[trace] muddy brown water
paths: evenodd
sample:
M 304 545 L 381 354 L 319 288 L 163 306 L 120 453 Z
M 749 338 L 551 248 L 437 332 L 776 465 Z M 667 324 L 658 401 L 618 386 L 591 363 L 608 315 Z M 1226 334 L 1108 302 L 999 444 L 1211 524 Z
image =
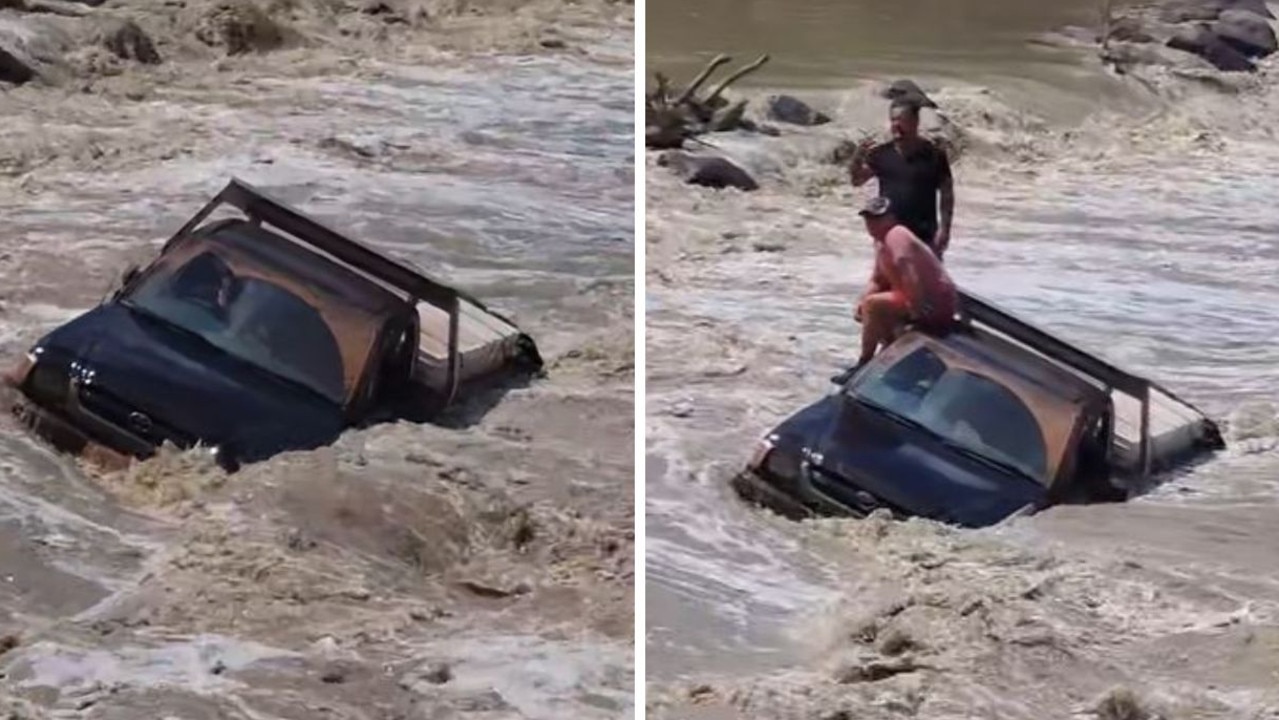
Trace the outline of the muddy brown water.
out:
M 711 140 L 762 180 L 758 193 L 690 191 L 648 158 L 647 277 L 647 576 L 650 706 L 658 716 L 687 717 L 670 707 L 696 707 L 708 717 L 889 716 L 1055 718 L 1093 710 L 1097 698 L 1119 686 L 1169 717 L 1269 717 L 1279 706 L 1279 648 L 1274 644 L 1279 598 L 1279 432 L 1275 403 L 1279 396 L 1279 215 L 1271 199 L 1279 184 L 1273 121 L 1279 83 L 1272 60 L 1231 94 L 1151 70 L 1137 79 L 1109 75 L 1087 51 L 1045 47 L 1030 41 L 1062 25 L 1094 22 L 1095 2 L 657 2 L 649 6 L 649 66 L 684 79 L 720 50 L 742 62 L 766 51 L 774 58 L 740 90 L 749 96 L 790 91 L 836 118 L 821 128 L 784 127 L 780 139 L 727 135 Z M 928 523 L 791 523 L 742 505 L 724 485 L 765 431 L 826 391 L 826 378 L 855 353 L 857 334 L 850 305 L 869 271 L 869 247 L 852 209 L 860 196 L 823 157 L 840 139 L 885 127 L 878 82 L 917 78 L 975 143 L 956 166 L 958 201 L 949 267 L 959 283 L 1126 367 L 1150 375 L 1229 424 L 1231 448 L 1126 504 L 1059 508 L 991 530 L 956 533 Z M 913 639 L 912 656 L 933 669 L 902 672 L 880 682 L 841 684 L 835 679 L 884 659 L 862 633 L 866 620 Z M 906 612 L 884 611 L 901 600 Z
M 564 53 L 430 53 L 424 59 L 360 53 L 339 63 L 336 50 L 287 51 L 205 72 L 199 64 L 117 79 L 142 90 L 90 92 L 29 88 L 0 93 L 5 154 L 20 170 L 0 180 L 4 295 L 0 321 L 4 362 L 13 361 L 42 333 L 94 305 L 129 262 L 145 258 L 233 176 L 244 179 L 386 251 L 397 253 L 509 314 L 538 341 L 550 369 L 547 379 L 461 407 L 441 425 L 392 424 L 346 434 L 333 448 L 279 457 L 226 478 L 193 455 L 167 456 L 120 476 L 106 476 L 49 450 L 6 421 L 0 435 L 0 624 L 19 644 L 4 654 L 0 701 L 18 717 L 201 718 L 578 717 L 617 718 L 632 716 L 632 608 L 633 348 L 616 330 L 631 327 L 633 282 L 632 64 L 629 21 L 609 30 L 587 28 Z

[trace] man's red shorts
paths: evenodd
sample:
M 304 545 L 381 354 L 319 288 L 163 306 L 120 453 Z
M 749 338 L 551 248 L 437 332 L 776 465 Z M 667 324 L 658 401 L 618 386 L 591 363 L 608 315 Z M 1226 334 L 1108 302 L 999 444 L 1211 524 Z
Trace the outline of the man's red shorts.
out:
M 889 290 L 890 301 L 901 314 L 911 322 L 929 329 L 945 330 L 949 328 L 953 322 L 956 311 L 953 298 L 945 297 L 939 302 L 935 301 L 928 313 L 916 316 L 904 292 L 897 289 Z

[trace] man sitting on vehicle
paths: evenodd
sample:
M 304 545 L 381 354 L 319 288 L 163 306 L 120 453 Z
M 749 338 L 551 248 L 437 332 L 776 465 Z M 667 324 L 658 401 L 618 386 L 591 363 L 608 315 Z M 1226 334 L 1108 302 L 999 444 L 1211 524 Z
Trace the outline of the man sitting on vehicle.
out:
M 876 255 L 870 284 L 859 301 L 854 318 L 863 325 L 861 353 L 856 365 L 832 380 L 842 384 L 861 366 L 870 361 L 880 346 L 890 344 L 909 323 L 931 333 L 945 333 L 954 322 L 958 304 L 956 288 L 940 260 L 925 243 L 895 217 L 891 203 L 886 197 L 874 197 L 859 212 L 874 243 Z

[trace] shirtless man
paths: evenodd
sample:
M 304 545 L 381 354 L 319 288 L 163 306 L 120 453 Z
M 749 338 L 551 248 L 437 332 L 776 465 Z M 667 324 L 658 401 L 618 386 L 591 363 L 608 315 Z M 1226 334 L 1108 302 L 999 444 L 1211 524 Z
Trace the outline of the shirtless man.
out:
M 941 258 L 949 247 L 954 203 L 953 179 L 948 158 L 943 150 L 919 134 L 919 106 L 908 101 L 896 101 L 890 107 L 891 142 L 876 146 L 870 139 L 858 147 L 850 164 L 850 181 L 854 187 L 860 187 L 873 178 L 877 178 L 879 195 L 886 197 L 893 203 L 898 219 Z
M 833 379 L 841 384 L 873 357 L 880 345 L 891 343 L 908 322 L 930 332 L 946 332 L 954 322 L 958 304 L 956 287 L 941 262 L 924 242 L 896 218 L 891 201 L 881 196 L 867 202 L 859 213 L 875 246 L 875 264 L 869 285 L 858 303 L 854 318 L 863 325 L 860 357 L 853 367 Z

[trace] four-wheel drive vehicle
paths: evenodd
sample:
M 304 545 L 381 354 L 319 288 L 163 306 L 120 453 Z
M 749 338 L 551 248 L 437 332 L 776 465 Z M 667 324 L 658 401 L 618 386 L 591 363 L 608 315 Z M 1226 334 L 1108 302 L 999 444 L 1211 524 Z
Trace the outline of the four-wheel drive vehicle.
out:
M 899 517 L 917 516 L 968 527 L 988 526 L 1019 512 L 1033 511 L 1058 503 L 1126 499 L 1130 485 L 1174 464 L 1224 446 L 1218 427 L 1191 406 L 1149 381 L 1114 368 L 972 295 L 961 294 L 961 324 L 943 337 L 909 330 L 829 395 L 788 418 L 761 441 L 746 469 L 731 481 L 738 494 L 795 519 L 815 515 L 858 517 L 882 508 Z
M 536 373 L 543 364 L 533 340 L 477 300 L 338 233 L 238 180 L 234 180 L 171 238 L 147 267 L 127 271 L 120 287 L 95 308 L 46 334 L 6 378 L 19 392 L 13 408 L 18 417 L 61 448 L 122 461 L 149 456 L 166 441 L 181 448 L 206 447 L 229 469 L 288 450 L 313 448 L 333 442 L 344 429 L 395 417 L 427 416 L 450 404 L 468 383 L 505 374 Z M 205 221 L 216 211 L 230 209 L 234 217 Z

